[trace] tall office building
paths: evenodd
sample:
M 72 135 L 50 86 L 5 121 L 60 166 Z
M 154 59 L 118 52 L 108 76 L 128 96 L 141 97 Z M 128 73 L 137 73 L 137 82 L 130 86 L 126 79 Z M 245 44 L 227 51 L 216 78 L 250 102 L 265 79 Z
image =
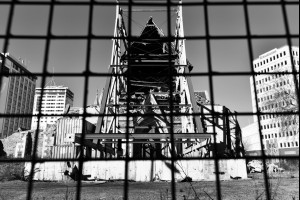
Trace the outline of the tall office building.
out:
M 0 54 L 1 77 L 0 106 L 0 113 L 7 114 L 32 114 L 33 108 L 34 91 L 35 91 L 37 77 L 32 74 L 25 66 L 24 61 L 16 59 L 8 53 Z M 7 117 L 3 118 L 0 118 L 0 138 L 6 137 L 10 135 L 19 128 L 26 129 L 30 129 L 31 125 L 31 117 Z
M 40 106 L 41 104 L 41 114 L 46 115 L 48 116 L 42 116 L 40 119 L 39 129 L 45 129 L 48 123 L 49 124 L 54 124 L 58 118 L 60 118 L 59 114 L 60 115 L 64 113 L 65 106 L 68 104 L 68 105 L 73 106 L 73 102 L 74 96 L 73 92 L 68 89 L 70 88 L 63 86 L 57 86 L 54 81 L 53 78 L 43 89 L 43 96 L 41 96 L 42 92 L 42 88 L 36 88 L 35 93 L 34 100 L 33 115 L 37 115 L 39 112 Z M 33 117 L 32 122 L 31 129 L 36 129 L 38 125 L 38 117 Z
M 257 101 L 259 110 L 263 113 L 271 113 L 271 114 L 262 114 L 259 119 L 261 124 L 261 128 L 263 140 L 263 146 L 267 155 L 299 155 L 299 115 L 295 114 L 289 115 L 277 115 L 272 113 L 280 112 L 295 112 L 299 108 L 296 95 L 299 91 L 296 91 L 295 83 L 299 86 L 299 47 L 291 47 L 291 53 L 289 46 L 284 46 L 278 49 L 276 48 L 261 55 L 253 61 L 253 68 L 256 73 L 260 73 L 255 76 L 255 80 L 257 99 L 255 96 L 253 79 L 250 78 L 253 112 L 256 112 L 256 103 Z M 293 74 L 285 74 L 293 71 L 293 65 L 298 73 L 295 78 Z M 258 117 L 254 115 L 254 123 L 257 123 Z

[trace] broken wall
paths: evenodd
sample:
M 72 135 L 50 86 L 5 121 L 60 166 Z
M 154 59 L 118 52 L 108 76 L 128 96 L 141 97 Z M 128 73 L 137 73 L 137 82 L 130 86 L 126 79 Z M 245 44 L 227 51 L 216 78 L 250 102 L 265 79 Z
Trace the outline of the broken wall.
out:
M 171 164 L 166 161 L 133 161 L 129 162 L 128 180 L 141 181 L 147 182 L 154 180 L 171 181 Z M 213 160 L 179 160 L 175 162 L 175 166 L 177 173 L 175 173 L 175 178 L 178 182 L 187 176 L 191 177 L 193 181 L 210 180 L 216 180 L 215 164 Z M 125 161 L 89 161 L 83 163 L 83 175 L 89 175 L 92 179 L 105 180 L 125 180 Z M 35 164 L 35 171 L 34 180 L 43 180 L 60 181 L 68 179 L 70 178 L 64 175 L 65 170 L 71 171 L 67 165 L 67 162 L 45 162 Z M 238 177 L 243 179 L 247 178 L 246 163 L 244 159 L 232 159 L 228 160 L 219 160 L 219 175 L 220 180 L 227 180 Z M 25 171 L 29 172 L 31 168 L 31 163 L 25 163 Z M 70 163 L 72 167 L 78 166 L 78 162 Z

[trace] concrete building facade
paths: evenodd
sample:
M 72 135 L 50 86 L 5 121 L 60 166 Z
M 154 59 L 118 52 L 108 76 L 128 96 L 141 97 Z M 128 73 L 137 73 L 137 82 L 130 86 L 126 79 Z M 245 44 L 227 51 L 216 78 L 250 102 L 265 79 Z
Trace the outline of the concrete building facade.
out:
M 297 84 L 299 89 L 299 47 L 291 47 L 291 53 L 289 46 L 283 46 L 283 47 L 273 49 L 261 55 L 253 61 L 254 72 L 259 73 L 255 75 L 255 84 L 251 76 L 250 81 L 253 111 L 253 113 L 257 112 L 257 104 L 260 112 L 269 114 L 262 114 L 259 119 L 255 114 L 254 117 L 254 123 L 256 123 L 260 120 L 263 141 L 263 147 L 267 155 L 299 155 L 299 115 L 295 114 L 291 114 L 299 109 L 296 95 L 298 92 L 295 86 Z M 244 134 L 251 135 L 251 133 L 245 133 L 248 131 L 257 132 L 255 128 L 246 128 Z M 291 113 L 290 115 L 278 115 L 277 112 L 282 112 Z M 295 76 L 290 73 L 296 70 L 298 74 Z M 256 86 L 256 97 L 255 94 L 254 83 Z
M 73 106 L 73 102 L 74 96 L 73 92 L 67 87 L 63 86 L 57 86 L 54 84 L 45 85 L 47 86 L 43 88 L 43 96 L 42 93 L 42 88 L 36 88 L 35 93 L 34 100 L 33 115 L 37 115 L 39 113 L 40 107 L 41 105 L 41 114 L 46 115 L 41 117 L 40 118 L 39 125 L 39 129 L 45 129 L 48 123 L 49 124 L 55 124 L 56 120 L 62 117 L 59 115 L 63 114 L 65 109 L 66 105 Z M 32 122 L 31 129 L 35 130 L 38 126 L 38 117 L 34 116 L 32 120 Z M 54 83 L 53 79 L 51 83 Z
M 261 154 L 261 144 L 260 140 L 258 123 L 256 122 L 257 123 L 252 123 L 242 128 L 242 132 L 243 142 L 245 148 L 245 152 L 247 156 L 260 156 Z
M 7 114 L 25 114 L 29 115 L 32 114 L 33 108 L 34 91 L 35 91 L 37 77 L 32 74 L 25 66 L 24 61 L 15 58 L 8 53 L 0 54 L 0 65 L 2 68 L 1 73 L 1 80 L 0 109 L 0 113 Z M 16 131 L 19 127 L 23 129 L 30 129 L 32 117 L 10 117 L 0 118 L 0 138 L 4 138 L 10 135 Z

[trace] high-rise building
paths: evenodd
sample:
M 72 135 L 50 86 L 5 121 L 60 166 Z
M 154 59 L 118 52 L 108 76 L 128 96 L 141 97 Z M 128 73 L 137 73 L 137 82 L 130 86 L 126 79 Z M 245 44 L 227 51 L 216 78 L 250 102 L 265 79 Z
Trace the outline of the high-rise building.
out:
M 45 115 L 47 116 L 41 116 L 40 118 L 39 125 L 39 129 L 45 129 L 48 123 L 49 124 L 54 124 L 58 118 L 60 118 L 59 114 L 60 115 L 64 113 L 64 108 L 65 110 L 66 105 L 73 106 L 73 102 L 74 96 L 73 92 L 67 87 L 63 86 L 57 86 L 54 81 L 53 78 L 43 89 L 43 96 L 41 96 L 42 92 L 42 88 L 36 88 L 35 93 L 34 100 L 33 115 L 37 115 L 39 113 L 40 107 L 41 105 L 41 114 Z M 38 117 L 33 117 L 32 122 L 31 129 L 37 129 L 38 123 Z
M 298 111 L 299 105 L 296 96 L 298 92 L 295 86 L 297 84 L 299 90 L 299 47 L 291 47 L 291 53 L 289 46 L 285 46 L 271 50 L 261 55 L 253 61 L 253 68 L 256 73 L 254 84 L 252 78 L 250 78 L 253 112 L 257 111 L 256 102 L 260 111 L 267 114 L 262 114 L 259 119 L 255 114 L 254 118 L 254 124 L 260 119 L 263 146 L 267 155 L 299 155 L 299 115 L 293 112 Z M 284 112 L 290 114 L 279 115 L 275 113 Z M 257 96 L 255 98 L 254 85 L 256 85 L 256 92 Z M 291 74 L 295 70 L 297 71 L 297 75 Z
M 35 91 L 37 77 L 32 74 L 25 66 L 24 61 L 15 58 L 8 53 L 0 54 L 1 75 L 0 108 L 0 113 L 7 114 L 32 114 L 33 108 L 34 91 Z M 33 118 L 26 116 L 28 117 L 10 117 L 0 118 L 0 138 L 4 138 L 10 135 L 19 128 L 26 129 L 30 129 L 31 125 L 31 119 Z

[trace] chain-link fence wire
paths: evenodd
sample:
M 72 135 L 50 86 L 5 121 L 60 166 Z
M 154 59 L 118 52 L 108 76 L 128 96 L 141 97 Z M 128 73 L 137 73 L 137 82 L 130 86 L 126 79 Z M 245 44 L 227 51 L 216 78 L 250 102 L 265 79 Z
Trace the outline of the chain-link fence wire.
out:
M 171 41 L 172 37 L 172 20 L 173 8 L 179 5 L 178 1 L 167 0 L 157 1 L 141 1 L 127 0 L 117 2 L 113 1 L 97 1 L 93 0 L 81 1 L 58 1 L 54 0 L 42 1 L 27 1 L 9 0 L 0 2 L 0 6 L 4 6 L 8 9 L 7 18 L 4 19 L 6 27 L 1 27 L 0 38 L 3 45 L 1 50 L 3 53 L 9 52 L 11 40 L 37 40 L 45 42 L 43 53 L 42 71 L 32 74 L 40 79 L 41 88 L 47 84 L 47 78 L 54 76 L 57 77 L 67 77 L 82 78 L 83 88 L 83 94 L 87 94 L 90 82 L 89 79 L 110 77 L 111 73 L 95 72 L 91 69 L 92 41 L 101 41 L 115 39 L 113 34 L 97 34 L 93 33 L 93 26 L 95 21 L 101 20 L 105 21 L 107 19 L 95 19 L 94 14 L 96 7 L 114 7 L 118 5 L 127 10 L 127 35 L 126 39 L 130 45 L 134 35 L 132 27 L 135 22 L 133 16 L 135 7 L 154 7 L 153 11 L 159 9 L 166 14 L 166 40 Z M 252 62 L 255 58 L 254 52 L 253 41 L 256 40 L 280 39 L 285 40 L 292 53 L 293 40 L 298 39 L 298 33 L 291 33 L 291 28 L 289 23 L 287 6 L 299 6 L 299 2 L 295 1 L 212 1 L 196 1 L 184 1 L 180 4 L 183 8 L 197 6 L 203 10 L 204 34 L 193 34 L 186 35 L 184 39 L 191 41 L 202 41 L 205 47 L 207 66 L 207 71 L 190 72 L 189 76 L 202 78 L 206 78 L 209 87 L 210 101 L 211 105 L 215 105 L 214 78 L 218 78 L 224 76 L 235 77 L 240 76 L 247 77 L 251 76 L 253 83 L 257 82 L 257 76 L 262 75 L 276 75 L 276 72 L 266 72 L 259 74 L 255 72 L 252 66 Z M 86 40 L 84 69 L 82 73 L 73 72 L 72 69 L 66 73 L 49 73 L 50 49 L 53 41 L 63 41 L 66 40 L 74 41 L 79 40 Z M 247 44 L 247 49 L 250 69 L 246 72 L 237 71 L 221 72 L 216 72 L 213 68 L 212 41 L 217 41 L 219 40 L 245 40 Z M 87 34 L 71 35 L 53 34 L 53 23 L 55 16 L 55 9 L 59 6 L 84 6 L 88 11 Z M 46 33 L 41 35 L 39 34 L 13 34 L 12 30 L 14 19 L 19 6 L 44 6 L 49 9 L 46 26 Z M 217 6 L 241 8 L 245 22 L 245 34 L 211 34 L 211 22 L 209 19 L 210 9 Z M 253 34 L 249 9 L 254 6 L 268 7 L 277 6 L 282 14 L 284 29 L 284 33 L 276 34 Z M 292 72 L 285 72 L 282 74 L 290 74 L 295 85 L 297 106 L 295 112 L 261 112 L 259 107 L 256 84 L 253 85 L 257 112 L 240 112 L 236 115 L 243 117 L 255 115 L 260 119 L 262 116 L 275 114 L 286 115 L 294 115 L 299 116 L 299 86 L 297 83 L 297 76 L 299 74 L 293 61 L 293 57 L 291 54 Z M 267 199 L 271 199 L 266 162 L 270 159 L 298 159 L 298 156 L 267 156 L 264 150 L 260 156 L 245 156 L 240 159 L 257 159 L 262 160 L 264 170 L 265 190 Z M 121 160 L 125 161 L 124 199 L 129 199 L 129 185 L 128 174 L 130 161 L 141 160 L 145 159 L 130 158 L 128 154 L 129 146 L 127 133 L 126 148 L 126 156 L 123 158 L 113 158 L 115 160 Z M 39 132 L 37 131 L 33 144 L 33 152 L 31 158 L 19 159 L 10 159 L 0 160 L 0 162 L 31 162 L 32 166 L 41 161 L 37 156 L 38 136 Z M 219 159 L 232 159 L 215 156 L 210 159 L 215 160 L 217 198 L 221 199 L 221 191 L 219 171 Z M 176 157 L 162 159 L 171 161 L 172 177 L 171 185 L 172 199 L 176 199 L 175 170 Z M 79 174 L 82 174 L 83 162 L 90 160 L 111 160 L 111 158 L 86 159 L 82 153 L 80 157 L 75 159 L 68 159 L 68 161 L 79 161 Z M 27 75 L 21 74 L 4 74 L 3 67 L 7 58 L 3 55 L 2 56 L 0 83 L 4 77 L 21 77 Z M 0 113 L 0 118 L 32 117 L 32 114 L 24 114 Z M 86 111 L 86 105 L 88 105 L 88 95 L 83 95 L 83 122 L 86 117 L 92 116 Z M 33 179 L 31 178 L 28 185 L 27 199 L 32 199 Z M 78 179 L 77 186 L 77 199 L 80 199 L 81 187 L 81 178 Z M 259 131 L 261 149 L 264 149 L 262 128 Z M 124 116 L 126 117 L 127 129 L 129 133 L 129 119 L 131 115 L 128 111 Z M 180 159 L 192 160 L 207 159 L 209 158 L 189 157 L 184 157 Z M 172 129 L 173 125 L 172 117 L 177 114 L 170 112 L 171 126 L 171 133 L 174 132 Z M 45 161 L 67 161 L 64 159 L 42 159 Z M 38 114 L 37 116 L 39 122 L 42 117 L 51 115 Z M 263 127 L 260 120 L 257 120 L 258 127 Z M 170 76 L 170 88 L 172 88 L 172 76 Z M 171 143 L 174 144 L 174 138 L 171 134 Z M 84 146 L 80 144 L 81 153 L 84 149 Z M 68 113 L 59 116 L 73 116 Z M 130 98 L 127 101 L 127 108 L 129 108 Z M 196 112 L 190 115 L 196 116 L 200 114 Z M 82 134 L 86 130 L 83 123 Z M 171 42 L 167 42 L 170 50 Z M 84 141 L 84 133 L 80 139 Z M 41 113 L 41 104 L 38 111 Z M 40 95 L 44 94 L 43 88 Z M 211 106 L 214 114 L 214 106 Z M 147 158 L 149 160 L 155 160 L 157 159 Z M 35 168 L 32 167 L 32 174 Z M 128 71 L 130 77 L 130 67 Z M 172 98 L 170 104 L 173 105 Z M 40 126 L 38 122 L 37 130 Z

